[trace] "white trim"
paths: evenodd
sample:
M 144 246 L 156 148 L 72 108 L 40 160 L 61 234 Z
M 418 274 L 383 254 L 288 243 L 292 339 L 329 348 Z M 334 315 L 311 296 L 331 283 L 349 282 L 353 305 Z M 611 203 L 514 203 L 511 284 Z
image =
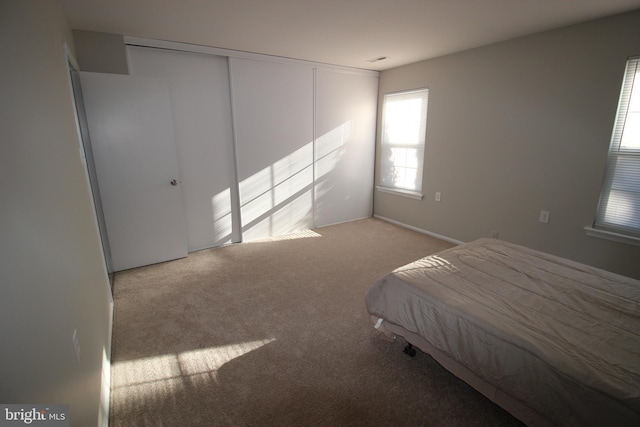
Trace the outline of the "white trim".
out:
M 382 216 L 378 215 L 374 215 L 375 218 L 397 225 L 402 227 L 428 235 L 432 237 L 452 243 L 458 245 L 464 244 L 465 242 L 458 240 L 442 235 L 432 232 L 416 227 Z
M 424 196 L 422 193 L 401 189 L 394 189 L 381 186 L 376 186 L 376 190 L 385 193 L 393 194 L 411 198 L 413 199 L 422 200 Z
M 640 246 L 640 238 L 632 236 L 591 227 L 592 226 L 583 227 L 587 236 L 599 238 L 632 245 Z
M 235 112 L 235 99 L 234 82 L 233 61 L 233 57 L 228 57 L 227 60 L 229 83 L 230 109 L 231 115 L 231 122 L 232 144 L 234 178 L 230 188 L 231 200 L 235 209 L 231 209 L 232 219 L 232 243 L 240 243 L 244 241 L 242 222 L 242 206 L 240 194 L 240 184 L 239 167 L 237 143 L 237 122 Z M 236 228 L 233 224 L 237 224 Z
M 316 188 L 318 179 L 316 175 L 317 169 L 317 126 L 317 112 L 318 108 L 317 104 L 318 72 L 317 67 L 312 70 L 313 81 L 312 104 L 312 183 L 311 187 L 312 221 L 313 228 L 316 228 L 318 223 L 318 213 L 316 195 L 317 195 Z
M 71 63 L 72 66 L 74 70 L 78 71 L 81 69 L 80 68 L 77 61 L 75 57 L 69 48 L 66 42 L 63 42 L 63 47 L 65 55 L 66 60 Z
M 139 37 L 124 35 L 124 43 L 127 45 L 157 48 L 204 54 L 246 59 L 289 64 L 327 69 L 349 73 L 369 75 L 379 77 L 380 72 L 371 70 L 347 67 L 310 61 L 283 57 L 261 54 L 250 52 L 200 45 Z
M 65 57 L 65 63 L 67 70 L 68 87 L 73 109 L 79 147 L 78 150 L 86 181 L 86 184 L 91 201 L 90 200 L 91 209 L 93 213 L 94 224 L 99 242 L 99 249 L 103 260 L 104 274 L 107 281 L 109 299 L 110 305 L 114 302 L 109 273 L 110 262 L 105 254 L 103 236 L 100 227 L 94 193 L 89 172 L 89 166 L 87 162 L 84 141 L 79 120 L 78 111 L 71 73 L 73 71 L 78 73 L 80 69 L 78 63 L 72 53 L 67 44 L 63 42 L 64 53 Z
M 313 229 L 312 231 L 317 231 L 322 229 L 322 228 L 334 226 L 338 225 L 352 222 L 359 221 L 371 218 L 371 214 L 367 216 L 359 217 L 358 218 L 348 219 L 328 224 L 324 224 Z

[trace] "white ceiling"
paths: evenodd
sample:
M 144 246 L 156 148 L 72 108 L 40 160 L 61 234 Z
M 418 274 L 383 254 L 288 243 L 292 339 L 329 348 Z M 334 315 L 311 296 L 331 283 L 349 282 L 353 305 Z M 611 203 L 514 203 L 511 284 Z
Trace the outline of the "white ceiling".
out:
M 640 0 L 62 0 L 72 29 L 98 31 L 189 43 L 375 70 L 382 70 L 529 34 L 640 8 Z M 386 56 L 386 60 L 373 63 L 366 60 Z

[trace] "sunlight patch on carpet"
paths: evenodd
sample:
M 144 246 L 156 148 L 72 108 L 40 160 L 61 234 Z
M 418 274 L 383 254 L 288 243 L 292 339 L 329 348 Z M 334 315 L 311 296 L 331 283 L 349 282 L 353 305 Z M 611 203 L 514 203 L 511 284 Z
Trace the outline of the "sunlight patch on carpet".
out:
M 279 241 L 292 240 L 306 238 L 322 237 L 321 235 L 311 230 L 304 230 L 295 232 L 283 235 L 257 239 L 251 240 L 244 243 L 253 243 L 270 242 Z
M 183 352 L 114 363 L 112 367 L 114 378 L 113 388 L 119 391 L 112 396 L 117 396 L 118 404 L 130 405 L 150 397 L 156 397 L 170 398 L 172 394 L 177 393 L 194 382 L 202 381 L 217 382 L 217 372 L 224 364 L 275 341 L 275 338 L 266 339 L 223 346 L 200 349 Z

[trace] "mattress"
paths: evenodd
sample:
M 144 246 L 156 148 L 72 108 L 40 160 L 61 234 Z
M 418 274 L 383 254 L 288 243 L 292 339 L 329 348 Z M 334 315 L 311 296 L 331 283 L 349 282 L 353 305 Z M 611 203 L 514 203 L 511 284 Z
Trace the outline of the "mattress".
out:
M 538 420 L 563 426 L 608 425 L 640 426 L 640 281 L 618 275 L 510 243 L 493 239 L 480 239 L 424 258 L 399 268 L 376 281 L 366 293 L 367 310 L 389 330 L 416 338 L 482 383 L 490 386 L 509 400 L 531 409 Z M 473 380 L 463 378 L 473 386 Z

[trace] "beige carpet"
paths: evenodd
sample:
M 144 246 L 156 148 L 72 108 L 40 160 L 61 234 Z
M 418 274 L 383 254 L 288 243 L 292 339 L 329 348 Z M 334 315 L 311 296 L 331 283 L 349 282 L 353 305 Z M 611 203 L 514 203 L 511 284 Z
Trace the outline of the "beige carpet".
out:
M 413 359 L 403 354 L 403 341 L 383 342 L 374 330 L 364 304 L 364 294 L 372 281 L 401 265 L 451 246 L 447 243 L 373 218 L 318 229 L 282 240 L 252 242 L 197 252 L 184 259 L 118 273 L 115 278 L 115 317 L 112 360 L 111 426 L 126 426 L 513 426 L 519 422 L 449 373 L 422 352 Z

